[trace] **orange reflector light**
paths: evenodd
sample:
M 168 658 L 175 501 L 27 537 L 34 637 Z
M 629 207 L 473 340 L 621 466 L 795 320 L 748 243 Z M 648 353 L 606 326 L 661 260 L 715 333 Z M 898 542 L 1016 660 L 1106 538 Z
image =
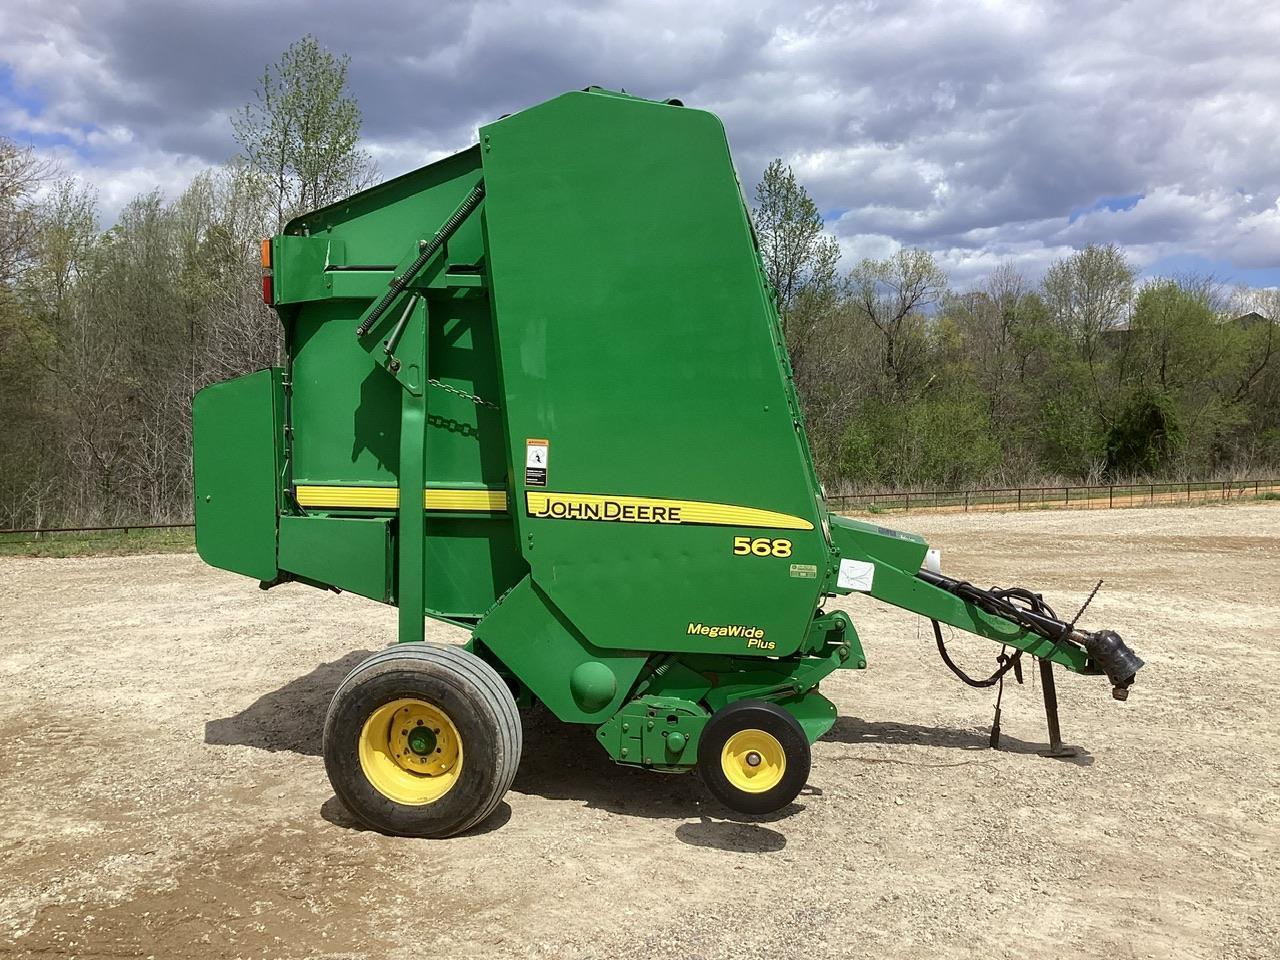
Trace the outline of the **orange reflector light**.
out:
M 273 289 L 272 276 L 265 274 L 262 278 L 262 297 L 265 304 L 271 305 L 273 302 Z
M 261 241 L 261 266 L 268 269 L 272 267 L 271 248 L 271 238 L 263 238 Z

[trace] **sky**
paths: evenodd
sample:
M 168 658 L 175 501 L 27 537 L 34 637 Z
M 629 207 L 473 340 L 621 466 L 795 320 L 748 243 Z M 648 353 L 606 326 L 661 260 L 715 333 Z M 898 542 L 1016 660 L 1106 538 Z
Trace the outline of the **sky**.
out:
M 196 173 L 235 154 L 229 115 L 250 99 L 263 68 L 304 32 L 351 58 L 349 84 L 363 111 L 365 145 L 389 178 L 471 144 L 477 125 L 563 92 L 593 84 L 715 111 L 723 120 L 748 194 L 770 158 L 783 157 L 812 194 L 842 248 L 845 265 L 909 246 L 932 250 L 959 288 L 979 283 L 1004 260 L 1037 279 L 1051 262 L 1091 243 L 1120 243 L 1145 276 L 1199 273 L 1253 286 L 1280 286 L 1280 3 L 1239 1 L 867 2 L 842 4 L 552 0 L 378 5 L 322 0 L 92 0 L 0 2 L 0 134 L 57 158 L 62 170 L 96 186 L 107 224 L 129 198 L 157 187 L 175 197 Z

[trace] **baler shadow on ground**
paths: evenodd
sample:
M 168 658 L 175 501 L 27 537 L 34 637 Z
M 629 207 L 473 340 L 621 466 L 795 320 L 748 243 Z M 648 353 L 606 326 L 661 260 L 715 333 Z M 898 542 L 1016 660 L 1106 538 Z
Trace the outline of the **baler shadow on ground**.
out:
M 990 750 L 989 732 L 941 726 L 937 727 L 887 721 L 870 721 L 851 716 L 840 716 L 822 741 L 855 745 L 860 744 L 912 745 L 976 752 Z M 1023 740 L 1001 732 L 999 750 L 1006 753 L 1045 756 L 1049 748 L 1049 743 Z M 1083 747 L 1074 746 L 1074 754 L 1051 758 L 1081 766 L 1090 766 L 1093 762 L 1092 754 Z
M 614 764 L 599 747 L 589 727 L 562 723 L 544 709 L 536 708 L 523 714 L 525 751 L 513 788 L 518 793 L 559 801 L 576 801 L 615 815 L 674 820 L 701 819 L 696 823 L 682 823 L 676 830 L 677 839 L 690 844 L 744 852 L 768 852 L 785 847 L 786 836 L 761 824 L 784 820 L 804 808 L 799 801 L 773 814 L 755 817 L 734 813 L 709 797 L 696 776 L 654 776 L 641 769 Z M 212 745 L 237 746 L 321 757 L 324 718 L 337 685 L 372 652 L 362 649 L 321 665 L 263 695 L 236 714 L 205 723 L 205 742 Z M 951 750 L 980 751 L 988 749 L 986 733 L 941 726 L 934 727 L 841 716 L 822 741 L 853 745 L 914 745 Z M 337 826 L 366 830 L 333 796 L 322 806 L 321 817 Z M 1010 753 L 1037 754 L 1046 746 L 1003 735 L 1000 748 Z M 470 834 L 500 829 L 512 815 L 505 802 Z M 808 785 L 800 796 L 820 794 L 820 789 Z M 1086 765 L 1092 760 L 1083 750 L 1075 762 Z
M 561 723 L 543 709 L 536 708 L 523 714 L 525 747 L 513 791 L 552 800 L 575 801 L 616 815 L 675 820 L 700 817 L 699 823 L 682 823 L 675 832 L 678 839 L 693 845 L 748 852 L 767 852 L 785 847 L 786 837 L 761 823 L 784 819 L 804 808 L 798 802 L 767 816 L 749 817 L 731 812 L 707 796 L 695 776 L 654 776 L 640 769 L 615 765 L 599 747 L 590 727 Z M 205 722 L 205 742 L 212 745 L 246 746 L 273 752 L 290 752 L 307 756 L 321 756 L 324 718 L 334 691 L 345 676 L 372 653 L 362 649 L 324 664 L 264 695 L 234 715 Z M 320 815 L 334 825 L 357 830 L 367 829 L 334 796 L 322 805 Z M 485 833 L 503 826 L 512 815 L 506 803 L 467 834 Z

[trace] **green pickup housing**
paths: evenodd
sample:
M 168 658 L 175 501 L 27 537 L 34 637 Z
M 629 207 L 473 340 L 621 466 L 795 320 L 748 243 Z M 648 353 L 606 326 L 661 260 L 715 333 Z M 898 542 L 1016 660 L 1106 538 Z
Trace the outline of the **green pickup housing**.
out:
M 399 607 L 399 641 L 421 641 L 427 616 L 471 629 L 469 649 L 495 667 L 523 702 L 539 701 L 563 721 L 598 726 L 598 740 L 615 760 L 673 771 L 694 765 L 700 733 L 715 710 L 741 699 L 766 700 L 793 714 L 811 743 L 832 727 L 837 712 L 818 687 L 832 670 L 867 666 L 855 629 L 844 612 L 822 613 L 824 597 L 856 591 L 1084 672 L 1096 672 L 1076 644 L 1054 644 L 917 577 L 927 549 L 921 538 L 830 514 L 814 469 L 778 317 L 721 122 L 709 113 L 590 87 L 487 124 L 470 149 L 294 220 L 270 245 L 274 303 L 285 333 L 285 366 L 205 388 L 194 405 L 197 547 L 207 563 L 270 583 L 292 580 L 349 591 Z M 366 336 L 355 336 L 358 324 L 377 317 Z M 441 231 L 461 207 L 461 225 Z

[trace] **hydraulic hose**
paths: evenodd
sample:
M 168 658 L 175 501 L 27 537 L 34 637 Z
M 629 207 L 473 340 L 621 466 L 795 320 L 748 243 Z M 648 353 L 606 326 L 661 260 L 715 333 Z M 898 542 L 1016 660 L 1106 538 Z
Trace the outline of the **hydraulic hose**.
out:
M 971 677 L 951 659 L 943 639 L 939 622 L 931 620 L 938 650 L 945 665 L 959 678 L 970 687 L 979 688 L 987 688 L 993 686 L 1001 680 L 1006 673 L 1016 668 L 1022 655 L 1022 651 L 1015 651 L 1011 656 L 1007 656 L 1002 653 L 1000 658 L 1001 664 L 995 672 L 985 679 L 977 680 Z

